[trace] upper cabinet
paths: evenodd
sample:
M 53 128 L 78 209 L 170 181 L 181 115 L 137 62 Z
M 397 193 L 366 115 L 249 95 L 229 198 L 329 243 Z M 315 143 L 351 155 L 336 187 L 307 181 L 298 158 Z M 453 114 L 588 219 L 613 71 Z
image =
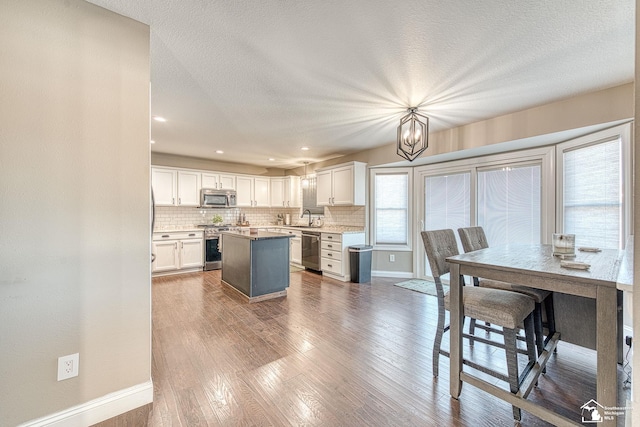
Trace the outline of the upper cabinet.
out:
M 287 176 L 289 177 L 275 178 L 270 178 L 270 203 L 271 207 L 301 207 L 300 182 L 300 178 L 296 176 Z
M 236 185 L 237 195 L 236 197 L 237 207 L 269 207 L 271 202 L 270 199 L 270 179 L 268 178 L 245 176 L 239 176 L 236 177 Z
M 296 176 L 276 177 L 271 178 L 258 176 L 226 174 L 214 172 L 151 166 L 152 184 L 156 206 L 200 206 L 200 192 L 201 188 L 225 190 L 236 190 L 236 197 L 237 207 L 280 207 L 293 208 L 302 206 L 300 177 Z M 339 200 L 343 200 L 341 195 Z
M 236 176 L 228 174 L 206 173 L 202 173 L 202 188 L 215 189 L 236 190 Z
M 156 206 L 175 206 L 177 197 L 177 171 L 172 169 L 152 168 L 152 185 L 154 196 Z
M 320 206 L 350 206 L 354 205 L 361 206 L 365 206 L 366 163 L 358 162 L 352 162 L 316 170 L 317 184 L 317 204 Z
M 199 172 L 178 170 L 165 168 L 158 168 L 152 167 L 152 186 L 154 193 L 154 197 L 156 206 L 198 206 L 201 174 Z
M 200 190 L 201 186 L 200 182 L 201 178 L 200 172 L 184 171 L 179 170 L 177 176 L 177 186 L 178 206 L 199 206 Z

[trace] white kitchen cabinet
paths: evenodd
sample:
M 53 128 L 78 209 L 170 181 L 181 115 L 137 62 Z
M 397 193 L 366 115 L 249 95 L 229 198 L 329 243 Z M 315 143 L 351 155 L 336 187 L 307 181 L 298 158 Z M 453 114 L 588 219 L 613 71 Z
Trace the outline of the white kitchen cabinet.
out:
M 178 170 L 177 175 L 177 206 L 199 206 L 200 190 L 201 186 L 200 182 L 201 178 L 201 174 L 199 172 Z
M 181 170 L 166 168 L 160 168 L 152 167 L 152 186 L 154 193 L 154 197 L 156 206 L 198 206 L 199 202 L 200 182 L 201 176 L 200 172 L 195 171 Z
M 302 244 L 301 235 L 290 239 L 290 262 L 295 264 L 302 265 Z
M 215 189 L 236 190 L 236 176 L 228 174 L 208 173 L 202 173 L 202 183 L 201 188 Z
M 156 206 L 175 206 L 177 197 L 177 171 L 173 169 L 155 168 L 152 168 L 152 185 L 154 196 Z
M 236 176 L 236 182 L 237 192 L 236 199 L 237 207 L 269 207 L 271 202 L 270 199 L 270 178 L 243 176 Z
M 302 265 L 302 232 L 298 230 L 293 230 L 285 228 L 280 228 L 277 232 L 294 236 L 290 240 L 290 263 L 296 264 L 300 266 Z
M 152 251 L 156 258 L 152 263 L 152 272 L 157 275 L 164 274 L 171 274 L 201 270 L 204 264 L 204 243 L 202 231 L 191 231 L 187 232 L 153 232 Z
M 342 281 L 350 281 L 350 257 L 347 247 L 366 243 L 364 233 L 323 233 L 321 235 L 321 252 L 320 265 L 323 275 Z
M 366 163 L 358 162 L 351 162 L 345 164 L 339 165 L 329 168 L 318 169 L 316 172 L 317 182 L 317 206 L 361 206 L 365 205 Z
M 300 186 L 300 178 L 296 176 L 289 176 L 291 177 L 271 178 L 270 183 L 270 203 L 271 207 L 301 207 Z
M 152 264 L 152 273 L 177 270 L 179 269 L 178 240 L 168 240 L 166 241 L 153 242 L 152 247 L 152 251 L 155 256 L 155 259 Z

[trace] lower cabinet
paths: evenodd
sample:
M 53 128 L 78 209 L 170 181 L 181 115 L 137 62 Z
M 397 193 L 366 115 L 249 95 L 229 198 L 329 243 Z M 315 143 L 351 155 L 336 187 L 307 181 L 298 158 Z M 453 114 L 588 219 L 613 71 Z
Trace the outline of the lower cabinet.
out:
M 203 234 L 201 230 L 194 232 L 185 232 L 153 233 L 152 252 L 155 256 L 152 266 L 152 273 L 165 274 L 172 274 L 198 270 L 201 270 L 204 264 L 204 249 Z
M 341 281 L 350 281 L 350 262 L 348 250 L 349 246 L 362 244 L 366 243 L 364 233 L 321 233 L 321 254 L 320 265 L 323 274 Z

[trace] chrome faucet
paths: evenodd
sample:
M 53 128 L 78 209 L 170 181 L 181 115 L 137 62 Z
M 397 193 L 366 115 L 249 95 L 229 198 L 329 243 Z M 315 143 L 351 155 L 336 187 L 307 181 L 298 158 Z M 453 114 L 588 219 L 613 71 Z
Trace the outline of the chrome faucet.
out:
M 300 218 L 303 218 L 306 212 L 307 213 L 309 214 L 309 221 L 308 226 L 310 227 L 312 226 L 312 222 L 311 213 L 309 209 L 305 209 L 301 215 Z

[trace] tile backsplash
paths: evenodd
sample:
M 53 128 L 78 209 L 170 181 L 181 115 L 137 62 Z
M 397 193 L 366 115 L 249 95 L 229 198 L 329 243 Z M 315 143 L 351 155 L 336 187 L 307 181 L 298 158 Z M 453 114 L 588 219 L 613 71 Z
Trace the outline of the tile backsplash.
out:
M 248 222 L 253 225 L 277 225 L 277 214 L 290 214 L 292 224 L 305 223 L 306 219 L 299 218 L 303 210 L 299 208 L 241 208 L 219 209 L 201 209 L 193 207 L 156 207 L 155 226 L 157 230 L 164 229 L 210 223 L 213 216 L 217 214 L 222 216 L 225 224 L 236 224 L 240 215 L 244 213 Z M 366 208 L 362 206 L 346 207 L 337 207 L 324 207 L 324 225 L 365 227 L 365 216 Z M 312 215 L 315 219 L 318 215 Z

